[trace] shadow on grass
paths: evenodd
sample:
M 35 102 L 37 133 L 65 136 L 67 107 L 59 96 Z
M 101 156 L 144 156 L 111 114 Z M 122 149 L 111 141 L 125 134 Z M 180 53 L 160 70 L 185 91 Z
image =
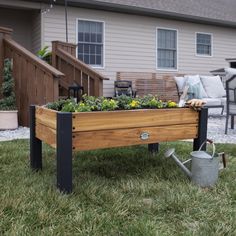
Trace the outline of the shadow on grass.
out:
M 191 144 L 186 142 L 182 148 L 180 143 L 173 143 L 165 144 L 167 143 L 159 145 L 161 148 L 158 154 L 153 155 L 148 152 L 146 145 L 136 146 L 125 148 L 117 148 L 94 151 L 79 152 L 74 155 L 74 164 L 73 162 L 74 170 L 73 168 L 75 177 L 79 175 L 82 177 L 85 174 L 89 174 L 93 175 L 97 177 L 112 179 L 116 179 L 127 178 L 133 175 L 137 177 L 150 176 L 154 174 L 159 178 L 166 179 L 170 180 L 171 179 L 181 172 L 173 161 L 164 157 L 164 153 L 166 149 L 170 147 L 174 147 L 178 149 L 180 154 L 184 153 L 183 157 L 187 157 L 186 153 L 189 153 L 191 150 Z

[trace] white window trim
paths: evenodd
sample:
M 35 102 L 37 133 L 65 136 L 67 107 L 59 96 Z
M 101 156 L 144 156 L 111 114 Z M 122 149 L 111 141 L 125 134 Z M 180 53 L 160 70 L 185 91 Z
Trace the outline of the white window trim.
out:
M 103 57 L 102 66 L 96 66 L 90 65 L 92 68 L 97 69 L 105 69 L 105 21 L 98 20 L 94 19 L 80 18 L 76 18 L 76 45 L 78 44 L 78 21 L 80 20 L 87 21 L 98 22 L 103 24 Z M 76 57 L 78 58 L 78 51 L 76 46 Z
M 195 56 L 198 57 L 209 57 L 209 58 L 213 57 L 213 33 L 201 32 L 195 32 Z M 211 55 L 209 55 L 197 54 L 197 34 L 203 34 L 210 35 L 211 37 Z
M 160 71 L 177 72 L 178 70 L 178 62 L 179 60 L 178 55 L 179 55 L 178 50 L 179 52 L 178 43 L 178 29 L 170 28 L 160 27 L 156 27 L 156 70 L 159 71 Z M 176 64 L 176 68 L 158 68 L 158 29 L 171 30 L 176 31 L 176 61 L 177 59 Z

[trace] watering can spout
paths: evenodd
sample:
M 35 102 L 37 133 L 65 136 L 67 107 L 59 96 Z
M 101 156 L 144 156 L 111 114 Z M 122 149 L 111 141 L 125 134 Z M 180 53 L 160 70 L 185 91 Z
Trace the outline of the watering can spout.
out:
M 169 149 L 165 152 L 164 156 L 165 154 L 165 157 L 171 157 L 181 169 L 191 180 L 192 174 L 188 168 L 183 164 L 187 162 L 182 163 L 175 154 L 175 149 L 173 148 L 170 149 Z

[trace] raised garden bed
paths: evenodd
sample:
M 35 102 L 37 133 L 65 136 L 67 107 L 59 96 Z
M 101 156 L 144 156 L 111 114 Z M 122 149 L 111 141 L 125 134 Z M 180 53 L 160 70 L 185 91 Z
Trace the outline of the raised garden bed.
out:
M 158 142 L 163 142 L 187 139 L 194 139 L 193 149 L 197 150 L 206 138 L 207 128 L 207 109 L 204 108 L 199 111 L 195 111 L 189 108 L 151 109 L 112 111 L 84 112 L 60 112 L 37 106 L 30 106 L 31 127 L 30 136 L 30 153 L 31 167 L 35 170 L 42 169 L 42 141 L 57 149 L 56 150 L 57 170 L 57 187 L 62 191 L 68 193 L 72 192 L 72 151 L 82 151 L 97 149 L 145 144 L 149 144 L 149 151 L 158 151 Z

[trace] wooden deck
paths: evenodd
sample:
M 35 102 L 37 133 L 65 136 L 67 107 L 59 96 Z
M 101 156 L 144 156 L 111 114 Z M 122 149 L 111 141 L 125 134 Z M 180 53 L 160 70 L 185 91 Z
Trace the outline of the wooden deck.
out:
M 83 86 L 85 94 L 96 96 L 101 96 L 103 91 L 103 80 L 108 79 L 97 72 L 91 67 L 78 60 L 75 56 L 75 45 L 73 44 L 61 42 L 57 41 L 53 42 L 52 58 L 53 66 L 48 64 L 33 54 L 13 40 L 11 36 L 13 30 L 1 27 L 0 28 L 0 72 L 2 75 L 3 69 L 3 61 L 6 57 L 12 60 L 13 73 L 15 84 L 15 90 L 19 119 L 19 124 L 25 126 L 29 126 L 29 106 L 32 104 L 42 105 L 54 101 L 58 100 L 60 95 L 68 96 L 68 87 L 75 84 Z M 0 77 L 0 85 L 1 83 L 2 77 Z

